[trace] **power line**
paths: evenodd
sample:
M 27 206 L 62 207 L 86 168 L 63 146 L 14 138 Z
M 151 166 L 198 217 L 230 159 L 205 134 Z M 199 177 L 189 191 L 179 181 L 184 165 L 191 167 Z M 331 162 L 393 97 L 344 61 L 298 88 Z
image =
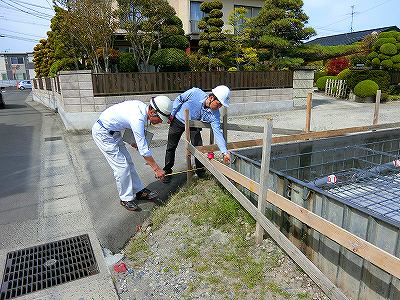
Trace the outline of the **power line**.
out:
M 48 18 L 50 18 L 53 16 L 41 13 L 39 14 L 41 15 L 34 14 L 28 11 L 27 11 L 15 6 L 12 4 L 5 2 L 5 0 L 0 0 L 2 2 L 8 6 L 13 8 L 17 10 L 30 15 L 39 18 L 46 20 L 51 20 Z M 5 8 L 7 8 L 6 6 Z
M 26 2 L 18 0 L 14 0 L 15 3 L 21 3 L 36 7 L 41 8 L 48 10 L 53 10 L 53 8 L 54 7 L 50 6 L 51 8 L 39 5 Z M 48 1 L 47 3 L 49 3 Z
M 375 8 L 385 4 L 393 0 L 387 0 L 365 10 L 360 12 L 354 12 L 354 14 L 362 14 L 371 10 Z M 340 19 L 336 21 L 331 23 L 324 26 L 318 27 L 321 29 L 329 27 L 331 25 L 333 25 L 349 19 L 352 16 L 348 16 L 348 17 L 341 19 Z
M 19 32 L 6 29 L 2 28 L 0 28 L 0 30 L 14 33 L 23 35 L 28 36 L 30 36 L 38 38 L 44 38 L 41 36 L 35 35 L 24 33 Z
M 15 20 L 7 18 L 5 18 L 2 16 L 0 16 L 0 20 L 6 20 L 10 22 L 20 23 L 34 25 L 36 26 L 47 27 L 48 29 L 49 25 L 35 23 L 31 22 L 27 22 L 23 21 Z
M 21 7 L 26 9 L 31 13 L 45 17 L 52 17 L 51 15 L 38 10 L 34 9 L 31 7 L 24 5 L 20 3 L 18 5 Z M 8 0 L 6 1 L 8 2 L 4 2 L 4 0 L 3 0 L 3 4 L 4 3 L 8 5 L 13 7 L 12 4 L 15 4 L 11 2 L 11 5 Z
M 7 38 L 19 40 L 23 41 L 34 42 L 38 42 L 38 40 L 34 39 L 26 38 L 18 36 L 9 35 L 5 34 L 0 34 L 0 36 Z
M 355 5 L 352 5 L 351 8 L 352 12 L 351 10 L 351 26 L 350 31 L 352 34 L 353 30 L 353 25 L 354 13 L 355 15 L 354 9 Z

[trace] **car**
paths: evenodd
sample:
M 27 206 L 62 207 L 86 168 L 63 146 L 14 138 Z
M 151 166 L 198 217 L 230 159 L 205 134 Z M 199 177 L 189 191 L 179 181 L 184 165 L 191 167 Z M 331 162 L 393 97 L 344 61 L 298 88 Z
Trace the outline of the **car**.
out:
M 32 84 L 30 80 L 22 80 L 17 83 L 17 89 L 22 90 L 28 89 L 32 89 Z
M 4 109 L 5 107 L 5 105 L 3 93 L 5 92 L 5 88 L 3 87 L 1 87 L 0 90 L 0 109 Z

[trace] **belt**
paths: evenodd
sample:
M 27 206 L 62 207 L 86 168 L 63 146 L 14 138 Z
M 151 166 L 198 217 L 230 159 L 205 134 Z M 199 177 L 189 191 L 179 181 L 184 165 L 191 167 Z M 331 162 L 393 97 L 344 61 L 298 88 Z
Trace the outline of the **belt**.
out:
M 112 135 L 117 132 L 119 131 L 108 130 L 103 124 L 99 118 L 97 121 L 97 122 L 100 126 L 107 130 L 110 135 Z

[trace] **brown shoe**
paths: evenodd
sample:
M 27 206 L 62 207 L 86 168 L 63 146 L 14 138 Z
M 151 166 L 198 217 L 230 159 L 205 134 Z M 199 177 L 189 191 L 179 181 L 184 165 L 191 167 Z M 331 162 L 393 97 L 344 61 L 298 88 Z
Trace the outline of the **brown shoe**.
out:
M 135 211 L 139 210 L 139 206 L 133 201 L 135 200 L 130 200 L 132 201 L 120 201 L 120 204 L 126 208 L 127 210 L 131 211 Z

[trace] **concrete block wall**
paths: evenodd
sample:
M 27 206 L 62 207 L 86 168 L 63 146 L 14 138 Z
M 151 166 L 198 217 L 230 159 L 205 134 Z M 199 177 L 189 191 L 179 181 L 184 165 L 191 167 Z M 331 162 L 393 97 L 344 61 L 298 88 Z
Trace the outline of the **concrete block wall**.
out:
M 61 97 L 58 93 L 52 92 L 55 91 L 55 85 L 53 77 L 51 80 L 51 90 L 47 90 L 46 83 L 44 79 L 37 79 L 43 81 L 43 90 L 39 89 L 35 89 L 33 85 L 32 90 L 32 94 L 33 100 L 41 103 L 47 107 L 51 108 L 49 109 L 57 110 L 57 106 L 59 101 Z
M 313 91 L 314 69 L 305 67 L 304 68 L 295 70 L 293 74 L 293 103 L 294 107 L 305 107 L 306 105 L 307 94 Z
M 115 104 L 128 100 L 138 100 L 148 103 L 151 96 L 157 96 L 157 94 L 137 95 L 105 96 L 94 96 L 93 91 L 91 70 L 82 70 L 80 71 L 63 71 L 59 72 L 59 76 L 61 95 L 57 93 L 55 88 L 53 88 L 53 100 L 56 104 L 56 107 L 67 129 L 90 129 L 102 111 Z M 232 91 L 231 98 L 231 104 L 227 113 L 232 116 L 239 115 L 265 113 L 280 110 L 289 110 L 295 107 L 299 107 L 305 106 L 307 93 L 312 91 L 314 74 L 314 69 L 305 68 L 303 69 L 294 71 L 293 88 L 263 89 L 242 90 Z M 37 101 L 51 104 L 51 101 L 42 100 L 46 97 L 48 91 L 42 90 L 35 90 Z M 174 100 L 180 93 L 169 93 L 163 94 Z

